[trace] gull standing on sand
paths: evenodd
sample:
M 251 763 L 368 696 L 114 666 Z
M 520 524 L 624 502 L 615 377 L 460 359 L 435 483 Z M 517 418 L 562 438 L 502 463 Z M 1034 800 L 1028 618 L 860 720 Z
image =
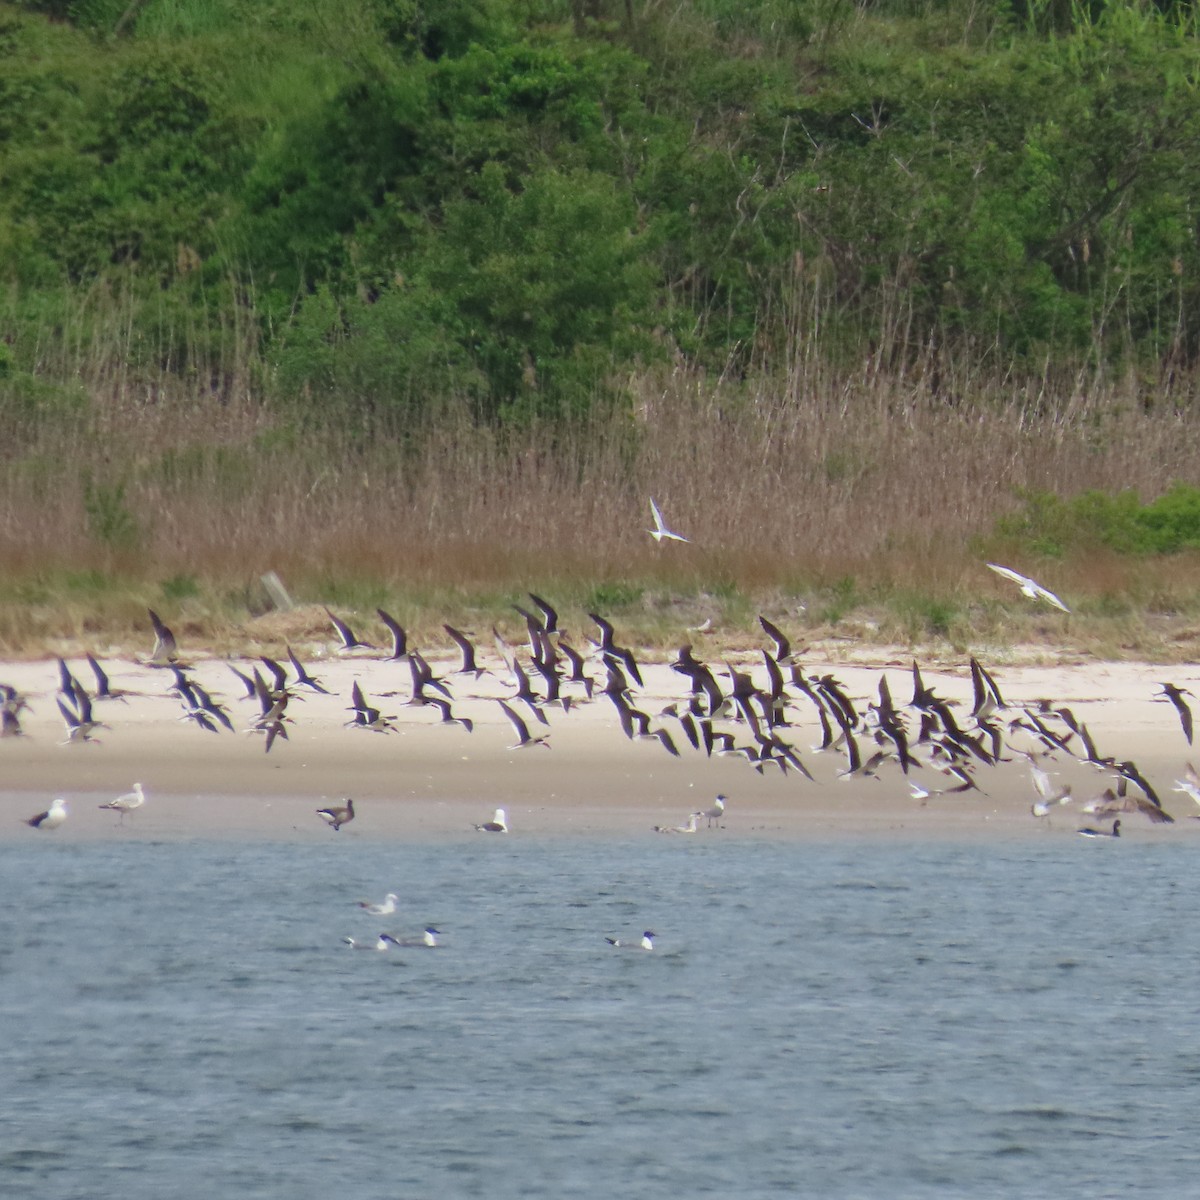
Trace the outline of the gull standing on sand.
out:
M 660 510 L 652 497 L 649 502 L 653 521 L 655 525 L 654 529 L 647 531 L 656 542 L 660 544 L 665 539 L 687 543 L 689 539 L 671 530 L 665 525 Z
M 346 798 L 344 806 L 330 807 L 317 810 L 317 815 L 337 832 L 341 826 L 353 821 L 355 817 L 354 803 L 352 799 Z
M 707 820 L 707 827 L 711 828 L 714 823 L 719 823 L 725 812 L 725 809 L 728 798 L 723 794 L 718 794 L 712 806 L 700 814 Z
M 996 573 L 1018 585 L 1023 595 L 1034 601 L 1041 599 L 1062 611 L 1069 614 L 1070 610 L 1059 597 L 1029 577 L 1023 575 L 1009 568 L 989 562 L 987 566 Z
M 35 829 L 50 830 L 56 829 L 65 822 L 68 814 L 65 799 L 57 798 L 51 802 L 49 809 L 30 818 L 26 819 L 25 823 Z
M 477 831 L 499 833 L 505 833 L 509 832 L 506 820 L 506 814 L 504 808 L 497 808 L 491 821 L 475 824 L 473 828 Z
M 125 814 L 141 808 L 145 801 L 143 786 L 140 782 L 134 782 L 132 791 L 98 806 L 100 809 L 118 811 L 120 818 L 120 823 L 123 824 Z

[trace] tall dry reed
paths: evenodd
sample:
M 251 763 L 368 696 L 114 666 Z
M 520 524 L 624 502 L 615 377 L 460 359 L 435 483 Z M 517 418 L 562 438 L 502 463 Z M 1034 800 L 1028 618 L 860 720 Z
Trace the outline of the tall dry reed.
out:
M 349 437 L 330 424 L 302 426 L 236 375 L 225 387 L 129 372 L 98 344 L 75 348 L 85 403 L 62 412 L 10 397 L 0 412 L 0 565 L 9 601 L 38 595 L 38 584 L 60 577 L 126 580 L 133 595 L 174 578 L 234 599 L 251 594 L 258 575 L 275 569 L 301 599 L 457 597 L 463 605 L 540 588 L 587 596 L 600 584 L 628 583 L 668 594 L 800 594 L 852 576 L 858 586 L 939 596 L 995 587 L 982 578 L 972 539 L 988 535 L 1024 489 L 1069 495 L 1091 488 L 1135 488 L 1148 500 L 1176 481 L 1200 484 L 1200 428 L 1191 416 L 1190 392 L 1175 379 L 1171 396 L 1127 375 L 1077 372 L 1016 375 L 932 348 L 897 362 L 877 350 L 851 366 L 833 367 L 814 336 L 795 336 L 785 368 L 717 378 L 685 366 L 647 371 L 628 382 L 633 404 L 562 429 L 532 425 L 503 431 L 471 422 L 466 404 L 448 403 L 417 437 Z M 1103 591 L 1128 585 L 1131 571 L 1107 561 L 1065 566 L 1073 586 Z M 691 543 L 656 546 L 648 536 L 650 495 Z

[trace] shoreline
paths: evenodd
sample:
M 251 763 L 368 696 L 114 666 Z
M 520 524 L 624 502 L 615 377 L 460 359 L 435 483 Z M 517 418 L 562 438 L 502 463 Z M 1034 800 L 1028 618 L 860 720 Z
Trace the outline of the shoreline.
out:
M 787 708 L 794 723 L 780 730 L 816 781 L 768 764 L 761 773 L 743 757 L 706 755 L 688 745 L 676 719 L 657 714 L 688 697 L 688 681 L 664 664 L 645 665 L 635 702 L 678 743 L 679 757 L 671 756 L 656 739 L 626 739 L 612 704 L 600 692 L 587 704 L 581 691 L 567 713 L 553 708 L 542 726 L 523 708 L 532 732 L 549 735 L 549 745 L 514 749 L 514 733 L 496 700 L 513 694 L 512 682 L 494 655 L 480 677 L 452 673 L 458 660 L 429 658 L 453 692 L 452 713 L 472 720 L 474 729 L 440 722 L 433 707 L 410 705 L 410 668 L 403 662 L 347 657 L 305 662 L 330 693 L 294 699 L 289 741 L 277 740 L 268 755 L 262 734 L 246 733 L 258 711 L 229 667 L 249 672 L 253 660 L 200 659 L 187 671 L 227 707 L 237 732 L 207 733 L 184 715 L 169 671 L 119 659 L 103 662 L 113 687 L 131 695 L 95 703 L 95 717 L 111 728 L 96 730 L 96 743 L 61 745 L 66 733 L 57 706 L 58 668 L 53 661 L 0 663 L 0 680 L 28 697 L 20 737 L 0 738 L 0 844 L 23 836 L 73 840 L 121 835 L 133 838 L 391 838 L 429 841 L 468 835 L 498 807 L 507 809 L 512 840 L 520 836 L 653 836 L 653 825 L 680 825 L 721 792 L 730 798 L 722 829 L 671 836 L 688 845 L 714 835 L 806 840 L 885 837 L 915 840 L 1063 836 L 1090 822 L 1079 806 L 1111 781 L 1093 766 L 1061 752 L 1041 765 L 1074 790 L 1074 800 L 1041 820 L 1033 817 L 1030 765 L 1017 756 L 974 771 L 980 791 L 915 800 L 897 763 L 884 763 L 877 775 L 843 778 L 845 754 L 810 749 L 821 738 L 814 708 L 797 693 Z M 1167 672 L 1151 663 L 1094 663 L 990 667 L 1015 720 L 1025 704 L 1068 705 L 1105 755 L 1137 764 L 1175 823 L 1153 824 L 1139 812 L 1122 816 L 1122 836 L 1146 841 L 1200 834 L 1197 803 L 1173 790 L 1192 754 L 1172 705 L 1155 697 L 1164 678 L 1200 693 L 1200 668 Z M 910 658 L 897 652 L 880 665 L 808 663 L 808 670 L 834 673 L 861 712 L 876 701 L 883 674 L 898 708 L 911 697 Z M 970 723 L 972 684 L 965 669 L 922 668 L 925 684 L 953 703 L 960 723 Z M 396 727 L 390 734 L 345 727 L 354 682 Z M 42 833 L 22 824 L 57 795 L 66 798 L 72 815 L 61 829 Z M 144 783 L 148 802 L 124 820 L 95 806 L 129 790 L 135 780 Z M 315 809 L 354 797 L 358 818 L 336 835 L 315 816 Z M 948 781 L 924 766 L 911 774 L 931 790 Z M 93 684 L 87 662 L 67 661 L 85 687 Z M 761 658 L 734 664 L 763 683 Z M 876 748 L 869 732 L 860 736 L 864 759 Z

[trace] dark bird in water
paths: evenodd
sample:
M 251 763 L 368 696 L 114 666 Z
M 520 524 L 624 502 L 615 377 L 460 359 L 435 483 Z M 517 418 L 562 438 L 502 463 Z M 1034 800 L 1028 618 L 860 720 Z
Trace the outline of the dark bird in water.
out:
M 1080 835 L 1091 838 L 1104 838 L 1108 837 L 1115 838 L 1120 838 L 1120 833 L 1121 821 L 1118 819 L 1113 822 L 1111 832 L 1096 829 L 1092 827 L 1086 827 L 1082 828 L 1077 831 Z
M 330 826 L 334 831 L 338 831 L 343 825 L 347 824 L 355 819 L 354 801 L 347 797 L 344 806 L 324 808 L 317 811 L 317 815 Z
M 1168 682 L 1161 682 L 1159 686 L 1163 689 L 1160 695 L 1166 698 L 1173 704 L 1177 711 L 1183 732 L 1189 745 L 1193 743 L 1193 717 L 1190 708 L 1182 697 L 1194 695 L 1189 691 Z

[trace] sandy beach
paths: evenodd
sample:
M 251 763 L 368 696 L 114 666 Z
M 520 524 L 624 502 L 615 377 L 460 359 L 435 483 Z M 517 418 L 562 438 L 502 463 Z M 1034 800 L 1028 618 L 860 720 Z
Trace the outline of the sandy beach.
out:
M 1073 792 L 1073 801 L 1038 820 L 1029 761 L 1018 754 L 974 770 L 978 791 L 938 795 L 954 781 L 928 767 L 910 773 L 934 795 L 916 800 L 897 762 L 887 762 L 873 775 L 842 778 L 847 758 L 837 750 L 813 751 L 822 734 L 814 707 L 797 693 L 788 706 L 793 723 L 780 731 L 814 777 L 695 750 L 663 708 L 687 701 L 688 681 L 663 663 L 645 666 L 634 700 L 678 745 L 676 758 L 656 740 L 624 737 L 614 706 L 600 692 L 588 703 L 579 684 L 566 689 L 576 701 L 567 712 L 549 707 L 542 725 L 520 704 L 533 734 L 549 734 L 548 745 L 514 749 L 515 734 L 496 699 L 514 695 L 512 678 L 494 655 L 482 677 L 454 673 L 459 661 L 449 653 L 426 656 L 453 693 L 452 713 L 472 720 L 474 728 L 442 723 L 434 707 L 410 705 L 412 682 L 407 662 L 327 655 L 316 648 L 303 660 L 329 694 L 299 688 L 288 709 L 290 737 L 264 753 L 264 736 L 250 730 L 259 708 L 230 668 L 250 673 L 257 659 L 194 660 L 187 672 L 227 708 L 236 732 L 210 733 L 185 716 L 169 670 L 118 659 L 103 660 L 113 688 L 128 694 L 95 703 L 96 741 L 69 745 L 58 707 L 58 665 L 53 661 L 0 663 L 0 681 L 27 698 L 19 735 L 0 740 L 0 837 L 145 838 L 241 837 L 426 839 L 467 836 L 499 806 L 507 810 L 511 835 L 653 835 L 654 825 L 680 825 L 722 792 L 730 801 L 718 829 L 701 822 L 697 836 L 946 838 L 1071 836 L 1090 820 L 1081 805 L 1115 782 L 1112 774 L 1062 751 L 1039 764 Z M 1123 815 L 1122 836 L 1143 839 L 1200 837 L 1197 803 L 1174 789 L 1192 753 L 1173 706 L 1156 696 L 1164 679 L 1186 688 L 1199 681 L 1198 669 L 1104 662 L 1005 666 L 982 659 L 1004 694 L 1003 727 L 1042 700 L 1066 707 L 1088 728 L 1101 755 L 1137 764 L 1175 823 L 1153 823 L 1137 811 Z M 806 675 L 834 674 L 861 712 L 877 701 L 880 676 L 885 675 L 898 708 L 912 698 L 911 657 L 898 651 L 851 664 L 806 655 Z M 925 684 L 950 701 L 964 729 L 971 726 L 972 690 L 968 660 L 922 669 Z M 386 734 L 348 726 L 354 682 L 396 727 Z M 52 834 L 29 829 L 23 822 L 58 796 L 67 799 L 71 818 Z M 97 805 L 129 790 L 135 780 L 144 784 L 148 802 L 124 820 Z M 335 835 L 314 811 L 353 796 L 358 819 Z M 70 669 L 89 691 L 95 683 L 85 658 L 68 658 Z M 736 666 L 765 684 L 761 658 L 748 656 Z M 876 747 L 869 730 L 861 737 L 865 759 Z M 1032 748 L 1032 739 L 1018 731 L 1011 745 Z M 713 661 L 719 683 L 729 684 L 725 667 Z

